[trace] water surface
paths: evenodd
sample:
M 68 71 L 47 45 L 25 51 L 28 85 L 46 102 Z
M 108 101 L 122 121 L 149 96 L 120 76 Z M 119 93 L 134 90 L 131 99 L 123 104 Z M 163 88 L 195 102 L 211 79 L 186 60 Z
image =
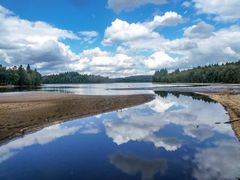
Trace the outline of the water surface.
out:
M 49 179 L 67 180 L 76 179 L 173 179 L 235 179 L 240 177 L 240 145 L 233 132 L 230 124 L 224 124 L 229 118 L 224 109 L 221 105 L 207 98 L 190 94 L 156 92 L 156 97 L 153 101 L 138 106 L 112 112 L 75 120 L 51 126 L 34 133 L 26 135 L 0 146 L 0 179 L 9 180 L 25 180 L 32 179 L 36 180 Z
M 31 88 L 16 88 L 12 87 L 0 88 L 0 92 L 15 92 L 36 91 L 57 92 L 66 93 L 72 93 L 82 95 L 121 95 L 142 94 L 153 94 L 154 92 L 148 89 L 150 89 L 154 87 L 173 86 L 186 86 L 186 84 L 169 84 L 149 83 L 103 83 L 99 84 L 45 84 L 38 88 L 33 89 Z M 188 86 L 190 86 L 189 83 Z M 117 89 L 119 90 L 114 90 Z

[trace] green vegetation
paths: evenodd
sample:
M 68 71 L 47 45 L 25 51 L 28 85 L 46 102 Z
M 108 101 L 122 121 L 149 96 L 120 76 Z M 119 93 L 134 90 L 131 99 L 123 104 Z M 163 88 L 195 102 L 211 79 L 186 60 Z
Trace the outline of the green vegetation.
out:
M 33 70 L 29 67 L 31 66 L 29 64 L 26 69 L 21 65 L 18 67 L 14 66 L 13 68 L 7 68 L 0 65 L 0 85 L 9 85 L 28 86 L 37 86 L 41 84 L 41 74 L 37 72 L 37 69 Z
M 172 95 L 178 98 L 182 95 L 185 96 L 191 97 L 194 100 L 199 100 L 209 103 L 216 103 L 216 101 L 204 95 L 198 94 L 191 92 L 185 92 L 169 91 L 154 91 L 155 93 L 156 94 L 163 98 L 165 98 L 169 95 Z
M 223 65 L 212 65 L 201 67 L 200 66 L 195 68 L 181 71 L 178 69 L 173 72 L 169 73 L 166 69 L 157 70 L 153 76 L 142 75 L 140 76 L 133 76 L 121 78 L 112 78 L 100 76 L 92 75 L 80 74 L 77 72 L 69 72 L 51 75 L 48 75 L 41 77 L 41 74 L 36 71 L 38 70 L 32 70 L 29 65 L 25 69 L 21 64 L 19 67 L 7 68 L 0 65 L 0 85 L 7 85 L 30 86 L 39 86 L 42 82 L 46 84 L 77 83 L 102 83 L 125 82 L 151 82 L 178 83 L 240 83 L 240 61 L 233 63 L 227 63 Z
M 109 78 L 107 77 L 98 76 L 92 75 L 83 75 L 76 72 L 65 72 L 67 73 L 63 73 L 52 75 L 43 76 L 43 83 L 48 84 L 55 84 L 62 83 L 66 84 L 70 83 L 102 83 L 109 82 Z
M 153 82 L 175 83 L 240 83 L 240 61 L 233 63 L 227 63 L 223 65 L 216 65 L 218 64 L 201 67 L 197 67 L 192 69 L 186 70 L 181 71 L 178 69 L 171 73 L 170 73 L 165 69 L 161 69 L 160 71 L 156 71 L 154 75 L 153 76 Z
M 65 72 L 67 73 L 63 73 L 52 75 L 43 76 L 43 83 L 48 84 L 56 84 L 61 83 L 65 84 L 83 83 L 104 83 L 123 82 L 151 82 L 152 80 L 152 76 L 133 76 L 122 78 L 117 78 L 111 79 L 108 77 L 99 76 L 93 75 L 80 74 L 76 72 Z
M 113 82 L 152 82 L 152 76 L 150 75 L 140 75 L 138 76 L 132 76 L 121 78 L 116 78 L 110 80 Z

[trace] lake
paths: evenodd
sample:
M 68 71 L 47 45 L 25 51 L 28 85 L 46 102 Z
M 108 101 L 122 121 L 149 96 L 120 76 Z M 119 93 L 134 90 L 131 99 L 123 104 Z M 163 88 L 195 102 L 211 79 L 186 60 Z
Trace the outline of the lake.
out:
M 240 144 L 233 131 L 230 124 L 228 124 L 229 117 L 223 107 L 219 104 L 203 96 L 187 93 L 155 92 L 148 90 L 133 90 L 135 91 L 121 90 L 117 91 L 111 90 L 107 90 L 109 85 L 99 85 L 73 85 L 69 86 L 63 85 L 54 86 L 50 85 L 43 87 L 43 91 L 52 91 L 81 94 L 101 95 L 106 94 L 117 94 L 154 93 L 156 97 L 150 102 L 137 106 L 116 111 L 74 120 L 48 127 L 41 130 L 24 136 L 11 141 L 0 146 L 0 179 L 9 180 L 30 180 L 55 179 L 59 180 L 84 179 L 141 179 L 145 180 L 150 179 L 197 179 L 201 180 L 210 179 L 235 179 L 240 178 Z M 137 87 L 146 87 L 157 86 L 151 83 L 141 84 L 125 84 L 114 84 L 114 88 Z
M 0 88 L 0 92 L 5 93 L 10 92 L 10 93 L 14 92 L 35 91 L 60 92 L 63 93 L 72 93 L 82 95 L 120 95 L 141 94 L 154 94 L 154 92 L 148 89 L 154 88 L 152 87 L 173 86 L 186 86 L 186 84 L 168 84 L 146 83 L 103 83 L 101 84 L 45 84 L 38 88 L 33 89 L 25 88 L 15 88 L 11 87 L 5 88 Z M 126 90 L 128 89 L 136 89 L 134 90 Z M 121 89 L 119 90 L 113 90 L 115 89 Z M 189 83 L 188 86 L 190 86 Z

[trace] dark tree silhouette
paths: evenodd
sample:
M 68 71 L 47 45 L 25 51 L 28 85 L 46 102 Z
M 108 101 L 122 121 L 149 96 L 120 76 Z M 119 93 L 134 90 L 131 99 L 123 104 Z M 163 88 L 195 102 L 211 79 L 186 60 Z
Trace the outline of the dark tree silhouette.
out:
M 153 76 L 153 80 L 154 82 L 175 83 L 179 83 L 177 82 L 184 83 L 240 83 L 240 61 L 237 62 L 229 63 L 228 63 L 221 65 L 215 64 L 202 67 L 197 67 L 192 69 L 181 71 L 178 69 L 171 73 L 168 73 L 166 69 L 162 69 L 158 71 L 157 70 Z
M 17 68 L 15 65 L 13 68 L 6 68 L 1 65 L 0 66 L 0 84 L 3 85 L 9 85 L 28 86 L 37 86 L 41 84 L 41 75 L 36 69 L 33 71 L 30 66 L 29 64 L 26 69 L 21 65 Z

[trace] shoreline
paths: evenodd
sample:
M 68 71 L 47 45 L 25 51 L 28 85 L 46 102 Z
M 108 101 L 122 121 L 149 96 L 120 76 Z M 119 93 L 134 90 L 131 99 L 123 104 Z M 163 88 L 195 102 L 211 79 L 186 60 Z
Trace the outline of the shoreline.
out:
M 240 84 L 210 84 L 207 86 L 187 86 L 183 87 L 179 86 L 167 87 L 157 87 L 152 89 L 153 91 L 178 92 L 188 93 L 193 93 L 203 95 L 221 104 L 225 109 L 229 115 L 229 123 L 230 123 L 235 134 L 238 140 L 240 141 Z
M 146 95 L 142 94 L 138 95 L 105 96 L 93 96 L 79 95 L 59 93 L 41 92 L 25 92 L 23 93 L 12 94 L 6 93 L 0 94 L 0 143 L 3 143 L 12 139 L 43 128 L 51 125 L 75 119 L 112 111 L 142 104 L 150 101 L 154 99 L 154 95 Z
M 230 118 L 229 121 L 235 134 L 239 141 L 240 141 L 240 93 L 235 93 L 224 92 L 220 93 L 206 93 L 205 95 L 214 100 L 218 102 L 225 108 L 228 113 Z
M 30 92 L 6 93 L 0 93 L 0 142 L 14 138 L 36 130 L 38 130 L 48 126 L 66 121 L 112 111 L 137 105 L 150 101 L 154 98 L 154 95 L 133 95 L 111 96 L 103 96 L 81 95 L 47 92 L 32 91 Z M 154 87 L 150 90 L 156 91 L 175 92 L 187 92 L 203 95 L 221 104 L 225 109 L 229 115 L 229 121 L 236 136 L 240 141 L 240 85 L 212 85 L 208 86 L 197 86 L 189 87 L 191 86 L 159 87 Z M 31 114 L 27 113 L 30 109 Z M 10 120 L 10 124 L 6 120 Z M 13 131 L 16 133 L 8 133 Z M 7 135 L 2 135 L 7 132 Z M 4 117 L 5 118 L 5 125 L 4 122 Z M 24 111 L 26 112 L 24 116 Z

